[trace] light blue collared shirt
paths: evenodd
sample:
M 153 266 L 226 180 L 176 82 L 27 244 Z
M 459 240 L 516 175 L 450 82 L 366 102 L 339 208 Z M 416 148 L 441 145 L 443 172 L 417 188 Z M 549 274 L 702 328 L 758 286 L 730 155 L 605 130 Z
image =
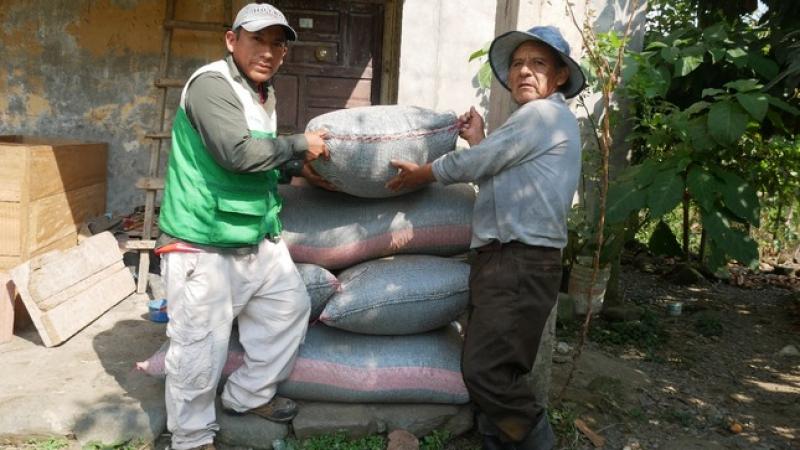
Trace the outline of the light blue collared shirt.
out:
M 558 248 L 566 247 L 567 240 L 567 218 L 578 183 L 581 166 L 580 134 L 576 118 L 567 106 L 563 94 L 555 93 L 545 99 L 531 101 L 519 107 L 504 124 L 475 146 L 446 154 L 434 161 L 432 167 L 435 178 L 442 183 L 475 182 L 479 190 L 473 213 L 471 247 L 476 248 L 495 240 L 502 242 L 517 241 L 530 245 Z

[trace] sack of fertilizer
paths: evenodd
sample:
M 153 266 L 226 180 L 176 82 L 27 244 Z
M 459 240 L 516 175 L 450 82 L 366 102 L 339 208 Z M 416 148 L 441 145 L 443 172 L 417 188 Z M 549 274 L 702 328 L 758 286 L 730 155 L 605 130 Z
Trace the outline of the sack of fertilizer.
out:
M 315 264 L 331 270 L 345 268 L 364 261 L 397 254 L 423 254 L 450 256 L 468 251 L 471 241 L 471 227 L 475 190 L 468 184 L 442 185 L 435 183 L 425 189 L 402 196 L 385 199 L 364 199 L 316 188 L 282 185 L 277 189 L 284 200 L 280 218 L 283 225 L 282 239 L 286 244 L 294 262 Z
M 399 255 L 392 257 L 364 262 L 343 271 L 337 276 L 342 288 L 329 299 L 319 318 L 322 323 L 332 327 L 358 333 L 377 335 L 395 335 L 414 334 L 428 331 L 444 326 L 455 320 L 466 310 L 469 294 L 468 278 L 470 269 L 467 263 L 455 259 L 426 255 Z
M 313 264 L 295 264 L 298 270 L 309 294 L 311 306 L 310 321 L 315 321 L 325 307 L 328 300 L 339 288 L 340 284 L 338 280 L 334 275 L 324 268 Z
M 458 133 L 457 116 L 451 112 L 442 113 L 419 107 L 395 105 L 380 105 L 338 110 L 315 117 L 307 124 L 306 131 L 327 130 L 326 144 L 330 152 L 330 160 L 318 159 L 312 163 L 313 168 L 341 191 L 355 196 L 369 198 L 382 198 L 396 196 L 409 192 L 409 190 L 393 192 L 384 187 L 385 183 L 397 174 L 397 169 L 390 165 L 390 160 L 407 160 L 421 165 L 429 162 L 450 151 L 454 150 Z
M 304 342 L 301 346 L 292 371 L 288 378 L 278 386 L 278 393 L 293 399 L 312 401 L 362 403 L 424 403 L 463 404 L 469 402 L 469 397 L 460 370 L 462 340 L 455 327 L 445 327 L 427 333 L 403 336 L 369 336 L 333 329 L 321 324 L 310 325 Z M 136 369 L 151 376 L 165 378 L 165 356 L 169 346 L 168 340 L 147 360 L 136 363 Z M 244 363 L 244 351 L 235 332 L 230 338 L 227 359 L 222 371 L 223 381 Z

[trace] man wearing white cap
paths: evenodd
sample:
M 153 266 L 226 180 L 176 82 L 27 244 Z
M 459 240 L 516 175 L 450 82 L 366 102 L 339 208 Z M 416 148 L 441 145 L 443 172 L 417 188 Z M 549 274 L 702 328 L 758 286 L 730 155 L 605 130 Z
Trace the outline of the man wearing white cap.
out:
M 241 9 L 225 38 L 228 56 L 198 69 L 187 81 L 173 125 L 171 150 L 159 220 L 162 235 L 156 252 L 162 256 L 162 274 L 166 284 L 170 320 L 166 330 L 171 342 L 165 361 L 167 375 L 165 393 L 168 423 L 174 449 L 212 448 L 217 428 L 214 405 L 216 388 L 224 366 L 234 318 L 238 318 L 239 339 L 245 351 L 243 365 L 229 376 L 221 396 L 222 408 L 234 414 L 252 413 L 276 422 L 289 422 L 298 411 L 295 402 L 275 395 L 277 384 L 288 377 L 307 328 L 310 307 L 306 288 L 280 236 L 281 223 L 278 217 L 282 202 L 276 189 L 280 177 L 299 174 L 318 184 L 322 183 L 306 164 L 319 157 L 328 158 L 323 133 L 308 133 L 285 137 L 276 136 L 275 93 L 270 82 L 287 53 L 287 42 L 298 37 L 281 12 L 270 5 L 252 3 Z
M 461 134 L 471 148 L 449 153 L 424 166 L 404 161 L 392 162 L 401 172 L 386 185 L 391 189 L 408 188 L 435 181 L 447 184 L 458 182 L 475 182 L 480 188 L 473 212 L 473 257 L 470 276 L 470 313 L 462 358 L 462 372 L 472 400 L 478 410 L 477 422 L 485 450 L 548 450 L 553 448 L 555 439 L 543 404 L 533 394 L 525 379 L 533 364 L 546 321 L 556 301 L 561 279 L 561 250 L 567 243 L 567 216 L 578 181 L 581 165 L 581 147 L 577 121 L 564 100 L 578 94 L 585 87 L 585 78 L 576 62 L 569 57 L 569 47 L 556 27 L 540 26 L 526 31 L 513 31 L 497 37 L 490 46 L 489 57 L 494 74 L 519 106 L 503 125 L 488 136 L 484 135 L 484 119 L 472 108 L 460 118 Z

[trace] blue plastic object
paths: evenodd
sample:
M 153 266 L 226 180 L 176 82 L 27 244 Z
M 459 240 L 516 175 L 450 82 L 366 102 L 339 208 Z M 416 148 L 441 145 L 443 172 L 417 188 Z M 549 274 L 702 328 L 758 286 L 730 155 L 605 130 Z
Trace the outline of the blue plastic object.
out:
M 148 304 L 149 314 L 149 319 L 154 322 L 165 323 L 169 321 L 167 310 L 167 300 L 162 298 L 163 299 L 158 299 L 150 300 Z

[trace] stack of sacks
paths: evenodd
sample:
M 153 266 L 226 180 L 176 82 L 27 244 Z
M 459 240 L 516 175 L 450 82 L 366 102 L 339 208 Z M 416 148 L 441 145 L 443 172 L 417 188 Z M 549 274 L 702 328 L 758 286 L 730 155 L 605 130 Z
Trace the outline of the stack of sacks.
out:
M 314 162 L 318 172 L 338 187 L 339 193 L 311 187 L 281 186 L 283 238 L 295 262 L 313 264 L 336 272 L 340 286 L 327 303 L 316 324 L 311 326 L 290 378 L 279 386 L 279 392 L 294 399 L 339 402 L 399 402 L 460 404 L 469 401 L 460 372 L 461 337 L 450 324 L 465 311 L 468 301 L 469 265 L 453 257 L 469 250 L 475 190 L 467 184 L 444 186 L 435 184 L 415 192 L 389 192 L 383 185 L 397 173 L 390 160 L 408 160 L 422 165 L 453 149 L 457 135 L 456 116 L 412 107 L 382 106 L 343 110 L 317 117 L 308 124 L 307 131 L 326 129 L 331 160 Z
M 469 250 L 475 189 L 466 184 L 446 186 L 435 184 L 415 192 L 393 193 L 383 187 L 396 173 L 389 160 L 402 159 L 424 164 L 453 149 L 457 135 L 456 116 L 412 107 L 382 106 L 343 110 L 317 117 L 306 130 L 327 129 L 331 160 L 316 162 L 316 170 L 339 188 L 339 193 L 306 186 L 280 186 L 279 191 L 284 200 L 281 218 L 284 228 L 282 238 L 301 272 L 314 270 L 317 275 L 303 274 L 307 286 L 335 284 L 331 279 L 339 281 L 328 301 L 316 304 L 310 287 L 314 313 L 320 310 L 318 322 L 311 325 L 289 378 L 279 386 L 278 392 L 293 399 L 314 401 L 391 403 L 396 402 L 462 404 L 469 400 L 460 372 L 461 337 L 451 324 L 467 308 L 469 265 L 453 257 Z M 241 365 L 241 348 L 234 338 L 225 374 Z M 157 354 L 138 368 L 157 375 L 163 370 Z

